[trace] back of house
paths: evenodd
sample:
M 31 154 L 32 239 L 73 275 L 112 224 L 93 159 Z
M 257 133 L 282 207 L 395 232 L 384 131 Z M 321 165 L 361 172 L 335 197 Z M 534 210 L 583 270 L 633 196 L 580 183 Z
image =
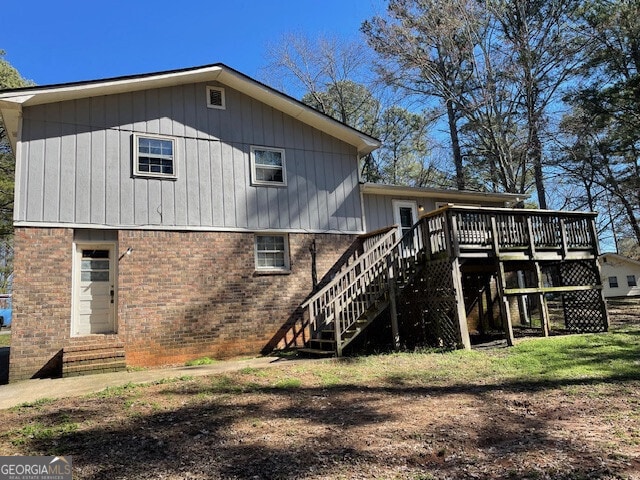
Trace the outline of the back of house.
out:
M 283 346 L 301 345 L 305 339 L 304 327 L 300 326 L 300 305 L 313 290 L 313 279 L 324 276 L 361 233 L 397 223 L 399 232 L 411 226 L 421 212 L 451 201 L 499 206 L 519 199 L 514 196 L 453 193 L 444 190 L 383 188 L 359 183 L 359 160 L 380 146 L 377 140 L 331 118 L 224 65 L 218 64 L 182 70 L 0 92 L 0 111 L 16 156 L 14 286 L 10 380 L 120 369 L 124 367 L 179 363 L 202 356 L 221 357 L 261 353 Z

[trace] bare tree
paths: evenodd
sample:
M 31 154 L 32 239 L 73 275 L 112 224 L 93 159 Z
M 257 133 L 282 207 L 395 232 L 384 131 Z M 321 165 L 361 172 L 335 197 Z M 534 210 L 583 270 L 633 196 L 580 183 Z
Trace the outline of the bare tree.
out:
M 362 29 L 370 44 L 385 61 L 379 66 L 385 81 L 410 93 L 439 99 L 445 109 L 458 189 L 465 189 L 465 177 L 461 144 L 459 135 L 460 103 L 469 75 L 469 60 L 473 54 L 474 45 L 469 43 L 465 22 L 460 21 L 459 14 L 469 9 L 476 10 L 475 2 L 471 0 L 428 0 L 420 2 L 409 0 L 389 0 L 387 17 L 377 16 L 363 24 Z
M 429 128 L 433 117 L 427 112 L 410 112 L 400 105 L 401 101 L 388 87 L 374 78 L 370 66 L 372 62 L 372 53 L 364 44 L 343 41 L 337 38 L 322 37 L 314 41 L 299 34 L 287 34 L 269 49 L 269 63 L 265 80 L 287 91 L 295 91 L 304 103 L 348 125 L 380 139 L 383 145 L 379 150 L 363 159 L 362 170 L 364 179 L 368 181 L 415 185 L 435 182 L 441 187 L 448 182 L 447 176 L 441 173 L 429 153 Z
M 510 61 L 513 67 L 510 71 L 512 81 L 518 86 L 526 133 L 526 153 L 527 161 L 532 167 L 539 204 L 541 208 L 547 208 L 547 203 L 543 167 L 543 136 L 548 119 L 547 114 L 551 105 L 559 100 L 558 95 L 561 87 L 565 85 L 570 77 L 575 76 L 579 58 L 578 53 L 586 46 L 575 33 L 575 13 L 581 2 L 577 1 L 571 2 L 564 0 L 489 0 L 487 3 L 500 28 L 502 49 L 509 53 Z

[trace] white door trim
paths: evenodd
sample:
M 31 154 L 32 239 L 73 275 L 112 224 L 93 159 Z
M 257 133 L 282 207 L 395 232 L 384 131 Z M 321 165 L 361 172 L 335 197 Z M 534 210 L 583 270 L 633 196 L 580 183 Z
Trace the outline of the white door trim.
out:
M 72 304 L 71 327 L 71 337 L 85 336 L 91 333 L 80 333 L 80 298 L 82 255 L 82 251 L 88 249 L 109 251 L 109 287 L 113 293 L 111 296 L 112 300 L 109 305 L 111 329 L 100 333 L 111 334 L 117 333 L 117 328 L 118 324 L 117 317 L 117 302 L 118 255 L 117 242 L 101 241 L 78 241 L 73 243 L 72 270 Z
M 418 210 L 417 201 L 407 200 L 392 200 L 392 205 L 394 218 L 394 222 L 399 228 L 399 234 L 402 235 L 402 228 L 400 214 L 400 208 L 412 208 L 413 225 L 418 221 Z

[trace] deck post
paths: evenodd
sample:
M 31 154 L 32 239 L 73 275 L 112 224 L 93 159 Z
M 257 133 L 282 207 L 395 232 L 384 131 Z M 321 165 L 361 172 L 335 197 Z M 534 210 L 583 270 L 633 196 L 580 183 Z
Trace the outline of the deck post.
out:
M 386 260 L 387 266 L 387 277 L 388 287 L 389 303 L 391 322 L 393 348 L 397 351 L 400 347 L 400 343 L 398 321 L 397 315 L 396 294 L 397 288 L 396 279 L 393 273 L 393 268 L 391 259 L 392 255 L 388 255 Z
M 599 259 L 600 253 L 599 242 L 598 244 L 597 228 L 595 222 L 595 217 L 592 217 L 589 222 L 593 246 L 593 250 L 595 257 L 594 261 L 597 278 L 597 284 L 599 288 L 599 296 L 601 301 L 601 305 L 604 323 L 604 330 L 609 331 L 609 317 L 603 287 L 603 280 L 601 267 Z
M 541 319 L 541 324 L 544 336 L 548 337 L 550 333 L 550 321 L 548 309 L 547 305 L 546 300 L 542 291 L 544 285 L 543 278 L 539 262 L 534 262 L 535 271 L 536 275 L 537 286 L 540 292 L 537 294 Z
M 457 212 L 451 212 L 451 232 L 450 236 L 452 243 L 452 250 L 449 254 L 457 258 L 460 253 L 459 232 Z
M 334 337 L 336 344 L 336 356 L 341 358 L 342 354 L 341 329 L 341 322 L 340 320 L 343 313 L 342 307 L 338 307 L 339 296 L 334 301 Z
M 451 267 L 452 281 L 455 294 L 456 310 L 458 320 L 460 337 L 460 343 L 467 350 L 471 349 L 470 337 L 468 328 L 462 283 L 460 268 L 460 265 L 457 257 L 454 257 L 451 262 Z
M 497 283 L 499 299 L 499 303 L 502 319 L 504 329 L 508 346 L 513 346 L 515 342 L 511 317 L 510 308 L 507 296 L 505 295 L 506 283 L 504 265 L 499 259 L 497 262 L 497 275 L 498 273 Z

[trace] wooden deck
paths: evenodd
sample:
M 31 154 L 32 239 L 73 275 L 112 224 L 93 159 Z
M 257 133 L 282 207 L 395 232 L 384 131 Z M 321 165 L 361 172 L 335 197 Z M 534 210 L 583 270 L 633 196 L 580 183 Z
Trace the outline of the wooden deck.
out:
M 375 232 L 362 239 L 364 250 L 341 269 L 333 280 L 316 292 L 302 307 L 307 309 L 312 349 L 330 349 L 340 356 L 344 348 L 384 311 L 389 311 L 394 347 L 401 344 L 402 316 L 414 324 L 418 321 L 435 329 L 434 344 L 471 348 L 465 306 L 465 283 L 463 277 L 471 272 L 482 277 L 484 284 L 494 283 L 499 306 L 502 328 L 509 344 L 513 344 L 512 300 L 529 295 L 538 306 L 543 335 L 549 335 L 550 324 L 545 294 L 561 295 L 564 303 L 564 323 L 575 331 L 603 331 L 608 325 L 597 258 L 599 253 L 594 213 L 564 212 L 540 210 L 447 206 L 423 216 L 402 238 L 396 238 L 396 227 Z M 516 277 L 526 278 L 528 283 L 514 286 L 511 280 Z M 405 309 L 410 303 L 419 304 L 416 308 Z M 400 312 L 399 300 L 406 312 Z
M 451 256 L 461 258 L 483 258 L 494 257 L 504 260 L 577 260 L 597 258 L 598 251 L 597 240 L 594 223 L 596 213 L 564 212 L 541 210 L 449 206 L 426 214 L 419 235 L 428 240 L 425 245 L 428 255 L 435 255 L 444 252 Z

